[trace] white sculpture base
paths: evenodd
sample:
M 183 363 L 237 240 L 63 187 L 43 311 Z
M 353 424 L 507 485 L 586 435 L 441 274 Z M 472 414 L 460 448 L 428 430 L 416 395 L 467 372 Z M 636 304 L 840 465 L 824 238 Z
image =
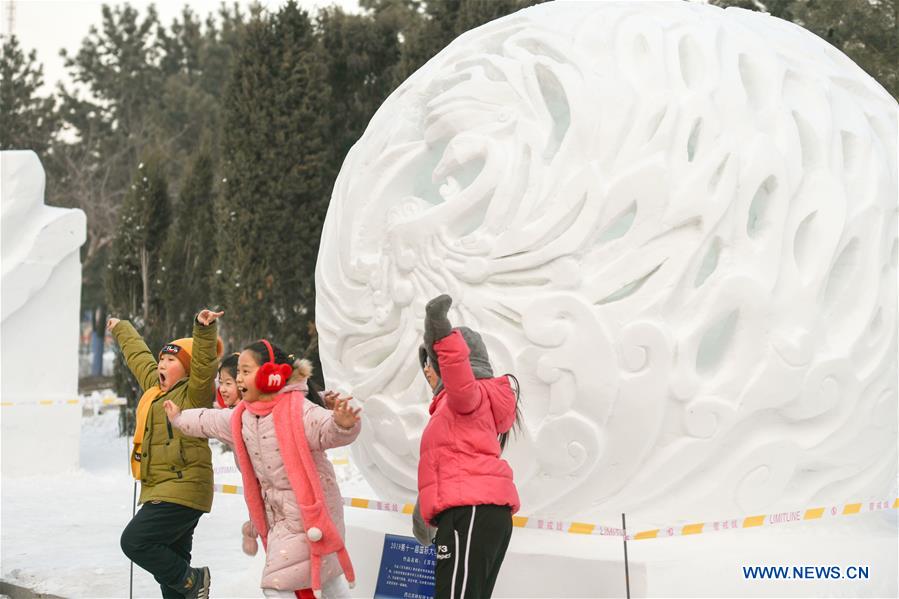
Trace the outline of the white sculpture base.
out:
M 809 597 L 896 597 L 899 590 L 899 545 L 897 537 L 896 511 L 876 514 L 864 514 L 846 519 L 793 524 L 789 526 L 632 542 L 628 544 L 629 557 L 647 565 L 647 591 L 640 595 L 631 592 L 633 597 Z M 786 566 L 792 571 L 794 567 L 840 567 L 840 578 L 746 579 L 743 573 L 743 566 Z M 843 577 L 850 566 L 868 568 L 868 579 Z
M 493 595 L 494 598 L 605 597 L 625 597 L 625 578 L 623 560 L 623 546 L 620 538 L 577 535 L 515 528 Z M 372 597 L 376 587 L 385 533 L 411 536 L 411 518 L 406 515 L 345 508 L 347 546 L 353 561 L 357 582 L 352 597 Z M 647 591 L 646 567 L 643 563 L 631 559 L 629 567 L 631 596 L 644 597 Z

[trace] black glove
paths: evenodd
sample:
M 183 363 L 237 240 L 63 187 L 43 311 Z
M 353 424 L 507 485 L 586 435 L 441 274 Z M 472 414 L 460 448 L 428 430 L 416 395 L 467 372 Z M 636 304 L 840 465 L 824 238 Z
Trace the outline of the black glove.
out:
M 448 294 L 443 294 L 430 300 L 426 306 L 426 313 L 424 323 L 424 340 L 426 349 L 432 349 L 433 343 L 449 335 L 452 331 L 452 326 L 447 316 L 449 309 L 452 304 L 452 299 Z

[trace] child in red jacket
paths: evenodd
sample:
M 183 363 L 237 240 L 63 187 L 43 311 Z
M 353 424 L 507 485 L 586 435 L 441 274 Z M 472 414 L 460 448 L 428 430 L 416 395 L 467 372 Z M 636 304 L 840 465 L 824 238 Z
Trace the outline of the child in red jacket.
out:
M 425 319 L 424 345 L 419 352 L 423 371 L 434 393 L 429 409 L 430 418 L 422 435 L 418 473 L 419 505 L 424 522 L 436 526 L 436 579 L 435 598 L 483 599 L 491 596 L 512 533 L 512 516 L 519 508 L 520 503 L 511 468 L 500 456 L 506 437 L 516 421 L 518 396 L 507 376 L 494 377 L 485 345 L 478 333 L 465 327 L 453 329 L 447 316 L 452 300 L 449 295 L 442 295 L 428 302 Z

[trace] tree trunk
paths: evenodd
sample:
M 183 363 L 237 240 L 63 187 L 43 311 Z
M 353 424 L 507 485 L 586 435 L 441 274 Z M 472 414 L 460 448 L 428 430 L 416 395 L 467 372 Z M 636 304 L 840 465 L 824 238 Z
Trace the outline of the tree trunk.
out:
M 140 251 L 141 274 L 143 293 L 143 303 L 142 307 L 143 319 L 143 326 L 147 327 L 149 323 L 149 253 L 146 246 L 143 246 Z
M 91 376 L 98 377 L 103 375 L 102 371 L 105 335 L 105 327 L 107 316 L 106 305 L 100 305 L 95 308 L 93 316 L 91 342 L 92 361 L 91 368 Z

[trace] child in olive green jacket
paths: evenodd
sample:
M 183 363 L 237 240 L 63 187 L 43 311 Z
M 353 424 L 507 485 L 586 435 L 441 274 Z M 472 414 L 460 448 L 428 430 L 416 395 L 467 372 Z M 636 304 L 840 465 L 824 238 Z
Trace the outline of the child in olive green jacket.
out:
M 170 400 L 183 409 L 211 407 L 215 395 L 214 380 L 222 347 L 217 335 L 217 319 L 224 313 L 202 310 L 197 317 L 191 338 L 179 339 L 165 345 L 156 359 L 130 322 L 111 318 L 107 325 L 120 347 L 126 363 L 144 392 L 138 404 L 131 465 L 134 477 L 141 482 L 140 503 L 142 507 L 123 531 L 120 543 L 124 553 L 134 562 L 152 574 L 159 584 L 164 598 L 208 598 L 210 576 L 208 568 L 191 568 L 190 563 L 193 532 L 201 515 L 211 510 L 213 491 L 213 474 L 210 449 L 206 440 L 184 436 L 170 425 L 163 408 L 164 400 Z

